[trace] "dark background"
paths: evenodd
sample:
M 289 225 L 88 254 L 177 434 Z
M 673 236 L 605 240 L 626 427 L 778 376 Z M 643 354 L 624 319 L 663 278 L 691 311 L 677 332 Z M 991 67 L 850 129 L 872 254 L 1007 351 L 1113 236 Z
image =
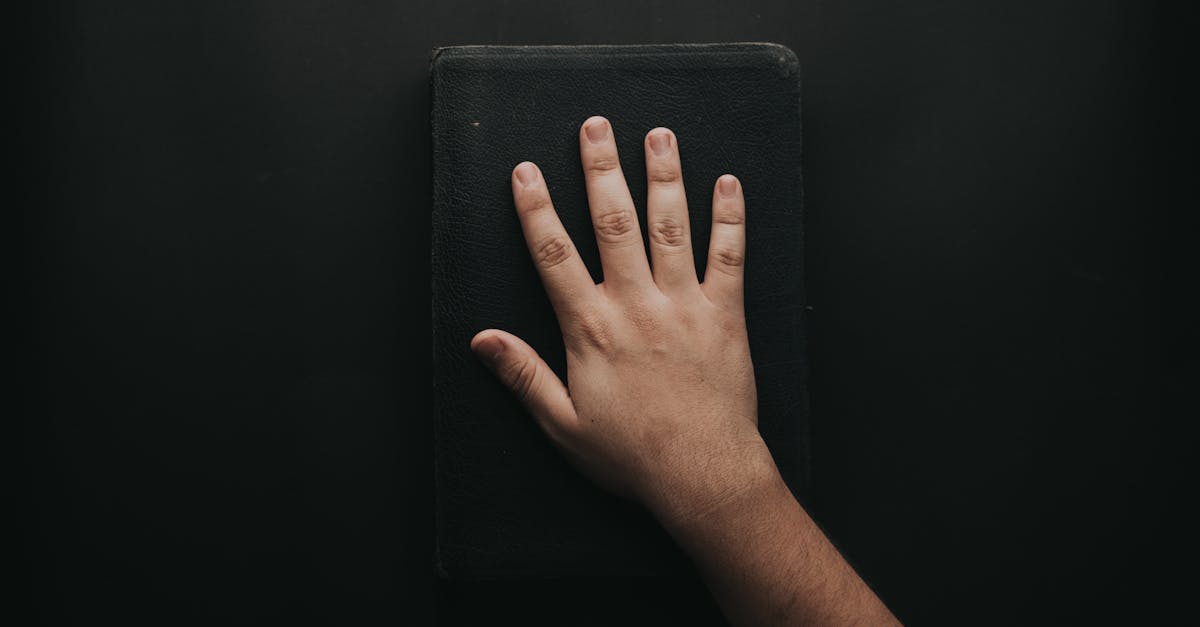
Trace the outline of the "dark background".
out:
M 1162 619 L 1190 583 L 1158 571 L 1185 561 L 1176 499 L 1194 494 L 1182 475 L 1191 414 L 1175 408 L 1194 379 L 1194 332 L 1178 294 L 1193 290 L 1172 210 L 1192 210 L 1168 190 L 1191 170 L 1174 153 L 1194 129 L 1179 118 L 1182 76 L 1174 63 L 1191 31 L 1153 2 L 1036 2 L 242 2 L 44 3 L 14 17 L 11 29 L 29 36 L 13 54 L 25 114 L 10 119 L 18 140 L 18 279 L 14 284 L 21 444 L 16 448 L 19 596 L 43 622 L 251 623 L 284 620 L 346 624 L 477 624 L 511 617 L 530 622 L 651 624 L 715 611 L 696 583 L 603 580 L 445 586 L 431 576 L 432 480 L 429 360 L 429 51 L 437 45 L 774 41 L 793 48 L 803 64 L 814 456 L 811 511 L 898 616 L 911 623 L 1040 623 Z

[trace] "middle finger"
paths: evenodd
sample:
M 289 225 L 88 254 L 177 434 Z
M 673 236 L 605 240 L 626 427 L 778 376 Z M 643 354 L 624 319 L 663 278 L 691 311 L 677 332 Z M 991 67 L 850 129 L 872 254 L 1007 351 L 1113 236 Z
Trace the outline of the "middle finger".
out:
M 585 175 L 588 200 L 602 265 L 605 283 L 618 287 L 641 286 L 650 285 L 652 279 L 633 202 L 620 165 L 616 144 L 610 123 L 600 115 L 586 119 L 580 131 L 581 157 Z

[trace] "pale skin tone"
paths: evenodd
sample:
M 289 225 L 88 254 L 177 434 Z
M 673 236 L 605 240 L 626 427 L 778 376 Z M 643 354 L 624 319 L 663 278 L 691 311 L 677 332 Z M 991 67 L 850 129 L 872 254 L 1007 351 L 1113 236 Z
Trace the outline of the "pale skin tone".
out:
M 714 185 L 711 235 L 704 282 L 700 284 L 694 263 L 677 139 L 669 129 L 655 128 L 645 136 L 649 257 L 643 244 L 639 221 L 620 164 L 611 124 L 596 115 L 582 124 L 579 137 L 589 205 L 603 269 L 603 282 L 595 284 L 559 220 L 539 168 L 524 161 L 511 173 L 515 206 L 529 250 L 560 323 L 566 349 L 568 382 L 561 381 L 528 343 L 504 331 L 489 328 L 475 335 L 470 346 L 521 400 L 550 439 L 579 470 L 604 488 L 642 503 L 694 560 L 728 618 L 738 625 L 898 625 L 896 619 L 830 543 L 787 489 L 758 431 L 756 390 L 743 309 L 746 208 L 740 181 L 726 173 Z

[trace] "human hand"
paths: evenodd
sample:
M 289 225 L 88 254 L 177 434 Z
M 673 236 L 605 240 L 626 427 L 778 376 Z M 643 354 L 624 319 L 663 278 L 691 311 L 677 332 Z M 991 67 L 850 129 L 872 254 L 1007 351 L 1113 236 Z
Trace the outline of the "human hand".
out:
M 647 258 L 634 205 L 620 166 L 614 137 L 608 120 L 594 115 L 580 128 L 580 145 L 589 204 L 603 269 L 604 281 L 596 285 L 559 220 L 540 170 L 531 162 L 520 163 L 512 172 L 512 187 L 518 216 L 531 254 L 557 316 L 566 348 L 568 382 L 566 386 L 528 344 L 508 332 L 492 329 L 477 333 L 470 345 L 527 407 L 543 430 L 579 470 L 610 491 L 639 500 L 661 519 L 681 521 L 705 514 L 765 482 L 781 481 L 757 429 L 756 394 L 743 309 L 743 262 L 745 254 L 745 204 L 739 180 L 727 174 L 718 179 L 713 196 L 711 237 L 704 283 L 697 281 L 677 140 L 670 130 L 656 127 L 645 136 L 650 262 Z

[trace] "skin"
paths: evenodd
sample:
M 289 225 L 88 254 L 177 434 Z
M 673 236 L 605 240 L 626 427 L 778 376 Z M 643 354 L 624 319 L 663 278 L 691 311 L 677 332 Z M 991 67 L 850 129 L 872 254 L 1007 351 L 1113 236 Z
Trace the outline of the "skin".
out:
M 756 390 L 743 309 L 743 270 L 746 209 L 740 181 L 726 173 L 714 185 L 711 235 L 704 283 L 697 278 L 676 136 L 667 128 L 652 129 L 645 138 L 649 259 L 646 253 L 635 208 L 620 165 L 611 125 L 604 117 L 593 116 L 580 127 L 580 145 L 590 209 L 603 269 L 604 282 L 594 283 L 558 217 L 539 169 L 530 161 L 517 165 L 512 174 L 512 190 L 523 233 L 563 332 L 569 381 L 565 385 L 531 347 L 515 335 L 496 329 L 481 330 L 472 340 L 471 348 L 524 403 L 549 438 L 578 469 L 602 487 L 643 504 L 694 560 L 729 620 L 742 625 L 847 624 L 899 624 L 895 618 L 829 542 L 786 487 L 758 431 Z

